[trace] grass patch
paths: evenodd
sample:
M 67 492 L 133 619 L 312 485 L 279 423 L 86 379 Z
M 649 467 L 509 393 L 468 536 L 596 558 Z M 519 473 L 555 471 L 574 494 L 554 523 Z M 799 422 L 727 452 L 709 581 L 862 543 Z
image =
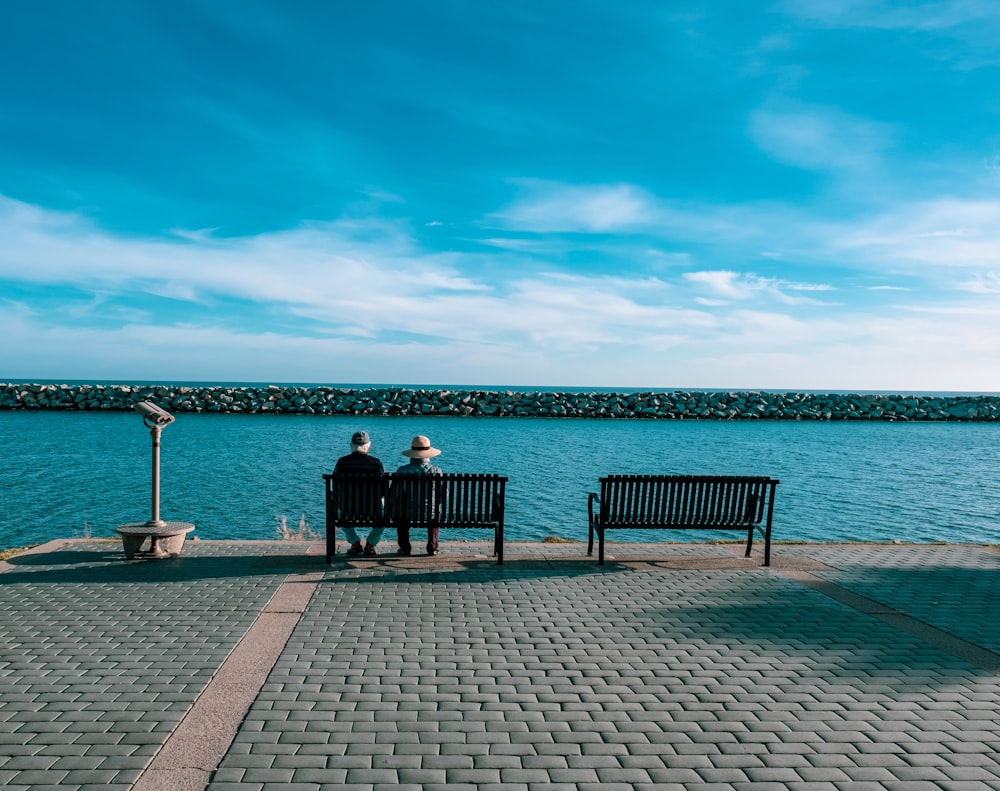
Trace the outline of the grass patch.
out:
M 0 561 L 2 561 L 26 551 L 39 545 L 35 544 L 22 547 L 3 550 L 0 550 Z

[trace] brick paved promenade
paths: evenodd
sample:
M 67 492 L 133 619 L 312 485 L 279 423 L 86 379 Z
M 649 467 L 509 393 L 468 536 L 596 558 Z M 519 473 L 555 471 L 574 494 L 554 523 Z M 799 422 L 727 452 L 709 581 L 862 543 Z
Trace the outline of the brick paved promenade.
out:
M 580 545 L 509 544 L 503 568 L 485 556 L 486 544 L 444 543 L 439 557 L 339 560 L 327 571 L 319 543 L 188 541 L 180 559 L 126 562 L 118 543 L 65 540 L 0 563 L 0 777 L 5 791 L 32 789 L 309 791 L 442 788 L 483 791 L 681 789 L 998 789 L 1000 785 L 1000 555 L 993 547 L 933 545 L 775 545 L 771 569 L 743 559 L 736 545 L 609 545 L 613 557 L 602 570 Z

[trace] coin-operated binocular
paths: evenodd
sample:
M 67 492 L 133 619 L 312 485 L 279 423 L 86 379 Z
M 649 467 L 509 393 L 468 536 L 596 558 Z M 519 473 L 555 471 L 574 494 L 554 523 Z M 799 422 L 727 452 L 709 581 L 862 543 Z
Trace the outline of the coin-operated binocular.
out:
M 135 405 L 135 410 L 139 412 L 143 417 L 144 423 L 151 428 L 155 426 L 164 427 L 175 420 L 174 416 L 164 410 L 152 402 L 140 402 Z
M 160 486 L 160 431 L 175 420 L 173 416 L 152 402 L 140 402 L 135 405 L 135 409 L 142 415 L 145 425 L 151 429 L 152 445 L 152 512 L 148 524 L 153 527 L 161 527 L 165 525 L 159 514 Z
M 154 557 L 167 557 L 179 554 L 186 533 L 194 529 L 194 525 L 182 522 L 168 522 L 160 519 L 160 435 L 163 428 L 169 425 L 175 420 L 174 416 L 155 404 L 147 401 L 135 403 L 135 410 L 140 413 L 152 437 L 152 475 L 151 516 L 147 522 L 136 522 L 121 526 L 115 530 L 122 535 L 126 554 L 130 559 L 136 554 Z M 146 536 L 150 537 L 150 548 L 148 552 L 138 553 Z M 168 547 L 161 547 L 161 541 Z

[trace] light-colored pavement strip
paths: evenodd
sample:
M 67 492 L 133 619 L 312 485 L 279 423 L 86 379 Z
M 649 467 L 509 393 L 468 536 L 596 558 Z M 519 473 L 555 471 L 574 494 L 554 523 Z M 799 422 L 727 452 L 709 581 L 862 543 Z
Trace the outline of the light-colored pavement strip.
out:
M 288 579 L 280 586 L 244 637 L 225 661 L 134 786 L 132 791 L 199 791 L 205 788 L 229 747 L 247 711 L 262 687 L 311 597 L 322 574 L 318 572 Z
M 510 545 L 501 568 L 476 545 L 446 542 L 441 556 L 339 560 L 328 571 L 308 546 L 270 542 L 196 542 L 176 561 L 124 563 L 118 546 L 68 545 L 13 560 L 0 576 L 0 782 L 8 789 L 208 789 L 212 791 L 374 791 L 381 788 L 474 791 L 606 791 L 683 788 L 836 791 L 1000 788 L 1000 636 L 993 610 L 1000 593 L 1000 554 L 975 546 L 776 545 L 770 570 L 742 558 L 734 545 L 618 544 L 603 570 L 576 545 Z

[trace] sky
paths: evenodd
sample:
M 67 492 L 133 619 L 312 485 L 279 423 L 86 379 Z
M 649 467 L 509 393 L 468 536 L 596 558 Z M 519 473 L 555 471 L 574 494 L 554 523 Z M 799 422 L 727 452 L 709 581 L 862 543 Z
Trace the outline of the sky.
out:
M 222 382 L 674 389 L 1000 392 L 1000 5 L 991 0 L 518 0 L 352 1 L 346 0 L 36 0 L 0 10 L 0 381 Z

